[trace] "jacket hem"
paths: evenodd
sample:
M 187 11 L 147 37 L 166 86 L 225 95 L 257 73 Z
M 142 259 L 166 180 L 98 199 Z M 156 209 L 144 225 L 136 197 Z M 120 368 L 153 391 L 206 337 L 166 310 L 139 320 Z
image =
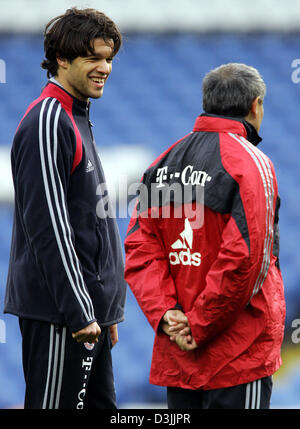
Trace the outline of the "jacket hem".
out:
M 49 316 L 45 316 L 28 314 L 7 308 L 6 308 L 3 313 L 6 314 L 10 314 L 17 317 L 24 319 L 34 320 L 44 322 L 67 326 L 67 325 L 63 318 L 58 318 L 54 316 L 53 317 Z M 104 328 L 109 326 L 123 322 L 126 318 L 123 316 L 119 316 L 121 317 L 102 323 L 96 318 L 88 322 L 85 326 L 96 321 L 100 326 Z M 73 329 L 70 330 L 74 331 Z
M 228 375 L 226 376 L 226 380 L 222 380 L 219 378 L 218 380 L 195 383 L 189 383 L 189 381 L 181 380 L 178 376 L 161 379 L 155 376 L 150 375 L 149 380 L 150 384 L 167 387 L 176 387 L 184 389 L 197 390 L 211 390 L 223 388 L 231 387 L 252 382 L 256 380 L 261 379 L 265 377 L 271 376 L 278 370 L 282 363 L 278 363 L 269 368 L 265 368 L 261 370 L 254 370 L 249 372 L 248 376 L 228 377 Z
M 6 314 L 10 314 L 17 317 L 24 319 L 33 320 L 57 324 L 64 324 L 63 319 L 49 316 L 35 315 L 25 313 L 17 311 L 18 310 L 12 310 L 8 308 L 6 308 L 3 313 Z

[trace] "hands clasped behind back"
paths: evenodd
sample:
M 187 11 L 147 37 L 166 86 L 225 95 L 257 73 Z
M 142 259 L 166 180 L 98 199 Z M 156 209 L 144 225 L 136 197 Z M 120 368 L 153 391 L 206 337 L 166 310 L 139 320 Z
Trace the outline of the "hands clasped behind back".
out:
M 166 312 L 163 317 L 160 325 L 162 329 L 165 334 L 169 335 L 171 341 L 175 342 L 181 350 L 189 351 L 197 348 L 197 344 L 191 334 L 191 331 L 188 320 L 184 313 L 180 310 L 175 309 L 171 309 Z

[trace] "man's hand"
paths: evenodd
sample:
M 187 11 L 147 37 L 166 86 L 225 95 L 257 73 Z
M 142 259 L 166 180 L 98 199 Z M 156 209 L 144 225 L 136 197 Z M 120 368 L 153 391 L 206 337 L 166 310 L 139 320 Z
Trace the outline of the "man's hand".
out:
M 112 343 L 112 347 L 114 347 L 114 346 L 118 341 L 118 328 L 117 324 L 116 324 L 109 326 L 110 334 Z
M 187 318 L 181 310 L 171 309 L 173 310 L 169 310 L 164 314 L 163 319 L 161 323 L 161 326 L 164 332 L 172 338 L 169 339 L 173 340 L 176 338 L 173 338 L 181 332 L 181 330 L 186 329 L 188 328 L 190 333 L 190 331 Z
M 188 351 L 193 350 L 198 347 L 197 344 L 191 334 L 191 331 L 187 317 L 184 314 L 181 310 L 172 309 L 167 311 L 163 317 L 162 321 L 160 326 L 165 333 L 170 336 L 170 340 L 175 342 L 181 350 L 185 350 Z
M 176 343 L 181 350 L 186 351 L 190 351 L 195 349 L 198 347 L 197 344 L 194 339 L 191 335 L 177 335 L 175 339 Z
M 84 328 L 74 333 L 72 333 L 72 336 L 77 342 L 82 343 L 86 342 L 91 343 L 96 343 L 98 342 L 98 338 L 101 333 L 101 329 L 98 324 L 97 322 L 94 322 L 89 325 L 88 325 Z

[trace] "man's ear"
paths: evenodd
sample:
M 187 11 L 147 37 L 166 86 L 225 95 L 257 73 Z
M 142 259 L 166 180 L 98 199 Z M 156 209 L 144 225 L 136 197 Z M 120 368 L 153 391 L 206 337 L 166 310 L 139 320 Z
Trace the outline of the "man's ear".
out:
M 255 118 L 258 112 L 258 104 L 262 103 L 261 102 L 260 98 L 258 95 L 252 102 L 250 110 L 249 114 L 250 112 Z
M 63 58 L 58 54 L 57 53 L 56 58 L 58 66 L 64 69 L 66 69 L 68 67 L 69 61 L 67 59 Z

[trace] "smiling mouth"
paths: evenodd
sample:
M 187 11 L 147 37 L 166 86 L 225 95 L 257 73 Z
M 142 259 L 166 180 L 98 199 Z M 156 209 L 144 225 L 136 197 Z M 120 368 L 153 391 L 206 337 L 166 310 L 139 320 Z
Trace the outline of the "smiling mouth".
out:
M 90 77 L 90 78 L 94 84 L 97 88 L 102 88 L 104 86 L 105 80 L 101 78 Z

